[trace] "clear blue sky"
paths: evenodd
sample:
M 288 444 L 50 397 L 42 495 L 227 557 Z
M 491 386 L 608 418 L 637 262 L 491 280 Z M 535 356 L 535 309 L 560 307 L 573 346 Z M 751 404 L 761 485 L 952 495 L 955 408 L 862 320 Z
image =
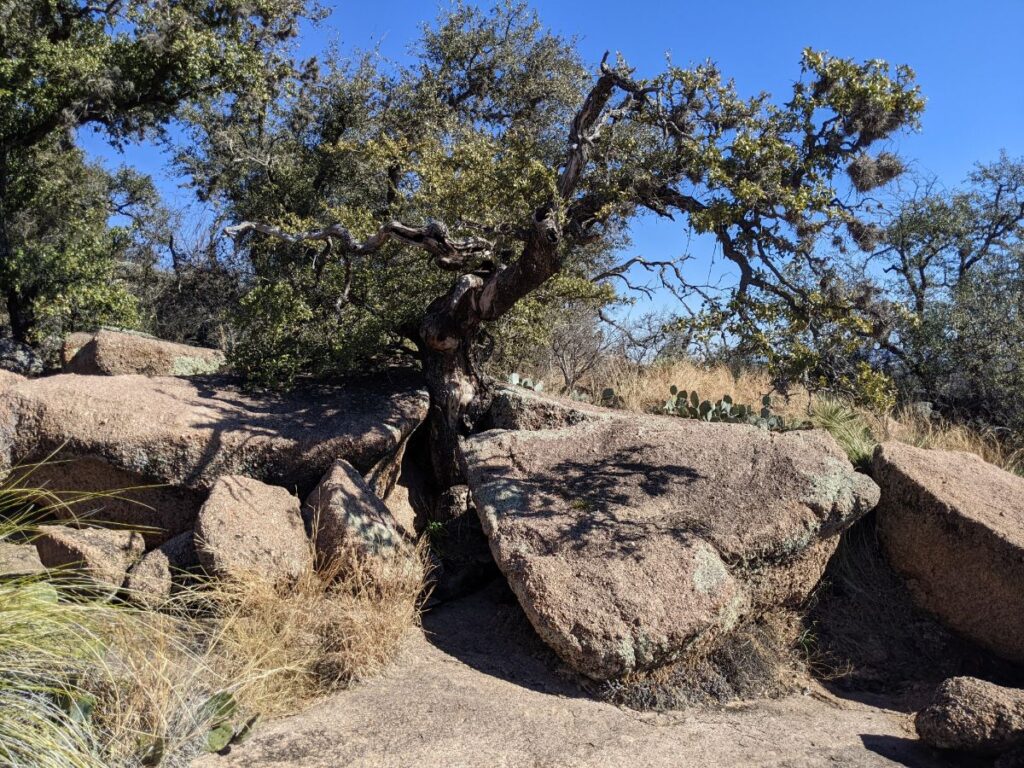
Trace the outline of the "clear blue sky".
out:
M 913 66 L 927 101 L 921 132 L 899 138 L 895 147 L 921 171 L 936 175 L 948 187 L 960 182 L 975 162 L 993 160 L 1002 148 L 1014 156 L 1024 155 L 1024 0 L 861 0 L 855 3 L 802 0 L 734 0 L 728 3 L 687 0 L 535 0 L 534 5 L 545 24 L 564 35 L 577 35 L 583 55 L 595 64 L 605 50 L 621 51 L 641 76 L 658 72 L 668 52 L 679 65 L 714 58 L 727 76 L 734 77 L 741 94 L 766 91 L 784 95 L 798 74 L 800 51 L 808 46 L 859 59 L 878 58 Z M 403 0 L 328 3 L 334 12 L 319 28 L 303 31 L 302 54 L 321 53 L 331 41 L 339 43 L 343 52 L 378 45 L 386 56 L 402 61 L 422 22 L 433 19 L 443 4 Z M 168 173 L 162 155 L 151 147 L 135 146 L 120 158 L 93 137 L 82 137 L 88 149 L 114 163 L 128 162 L 154 175 L 168 199 L 180 206 L 191 198 Z M 678 226 L 644 219 L 635 226 L 633 252 L 658 258 L 681 254 L 687 247 Z M 700 244 L 690 244 L 697 254 L 696 269 L 706 269 L 712 254 Z

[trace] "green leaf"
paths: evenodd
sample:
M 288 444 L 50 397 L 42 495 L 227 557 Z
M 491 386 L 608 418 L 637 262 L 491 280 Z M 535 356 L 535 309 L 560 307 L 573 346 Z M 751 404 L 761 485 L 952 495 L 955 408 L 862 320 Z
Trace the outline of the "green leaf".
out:
M 230 744 L 234 734 L 234 727 L 229 723 L 222 723 L 207 732 L 204 747 L 206 751 L 214 753 L 220 752 Z
M 219 723 L 231 717 L 238 706 L 232 693 L 225 691 L 221 691 L 212 695 L 199 709 L 197 713 L 197 718 L 200 723 Z

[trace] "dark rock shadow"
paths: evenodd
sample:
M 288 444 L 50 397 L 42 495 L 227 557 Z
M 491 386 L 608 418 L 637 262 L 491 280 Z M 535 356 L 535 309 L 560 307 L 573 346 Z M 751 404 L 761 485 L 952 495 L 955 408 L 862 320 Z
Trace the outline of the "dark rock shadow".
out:
M 912 768 L 989 768 L 993 761 L 981 758 L 936 750 L 916 739 L 876 734 L 861 734 L 861 740 L 865 749 L 886 758 L 896 764 Z
M 911 713 L 926 706 L 938 685 L 948 677 L 966 675 L 1013 687 L 1024 686 L 1024 670 L 963 639 L 915 605 L 903 578 L 890 567 L 880 547 L 875 528 L 875 514 L 871 513 L 843 534 L 804 619 L 804 626 L 814 641 L 810 667 L 821 675 L 823 684 L 837 697 Z
M 423 615 L 423 629 L 428 642 L 466 665 L 483 673 L 532 690 L 553 695 L 580 698 L 587 697 L 576 674 L 567 668 L 537 635 L 505 580 L 499 577 L 474 594 L 441 605 Z
M 87 456 L 136 473 L 144 484 L 170 483 L 205 490 L 220 474 L 239 473 L 304 494 L 311 490 L 336 457 L 345 456 L 360 472 L 367 472 L 382 453 L 394 447 L 397 434 L 407 435 L 419 424 L 424 396 L 422 376 L 403 369 L 346 379 L 332 384 L 301 384 L 288 393 L 246 391 L 237 380 L 226 376 L 183 377 L 174 385 L 153 381 L 152 392 L 169 400 L 173 410 L 198 414 L 190 426 L 196 432 L 207 430 L 202 444 L 180 446 L 183 477 L 173 477 L 160 464 L 126 468 L 116 440 L 103 444 L 80 440 L 75 434 L 58 444 L 22 439 L 16 462 L 38 461 L 58 451 L 57 459 Z

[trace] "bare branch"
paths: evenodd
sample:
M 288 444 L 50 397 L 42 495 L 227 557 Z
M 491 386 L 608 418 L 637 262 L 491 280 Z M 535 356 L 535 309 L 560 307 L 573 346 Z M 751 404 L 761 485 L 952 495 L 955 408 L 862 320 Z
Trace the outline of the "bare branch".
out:
M 607 66 L 608 51 L 602 56 L 600 76 L 586 97 L 583 104 L 573 119 L 569 135 L 568 155 L 557 185 L 562 200 L 568 200 L 576 189 L 579 180 L 590 158 L 594 141 L 598 138 L 604 119 L 619 118 L 639 108 L 646 100 L 646 94 L 655 89 L 633 82 L 629 73 Z M 605 109 L 616 87 L 627 93 L 628 98 L 614 111 L 614 115 L 604 115 Z
M 438 266 L 446 270 L 457 271 L 466 267 L 472 259 L 490 256 L 494 247 L 491 242 L 478 237 L 452 238 L 443 223 L 432 221 L 421 227 L 413 227 L 394 221 L 387 223 L 375 234 L 361 242 L 355 239 L 347 228 L 339 224 L 334 224 L 322 229 L 291 233 L 272 225 L 260 222 L 247 221 L 225 228 L 225 234 L 234 239 L 253 231 L 291 243 L 338 240 L 341 253 L 353 255 L 367 255 L 377 251 L 390 240 L 421 248 L 433 256 Z

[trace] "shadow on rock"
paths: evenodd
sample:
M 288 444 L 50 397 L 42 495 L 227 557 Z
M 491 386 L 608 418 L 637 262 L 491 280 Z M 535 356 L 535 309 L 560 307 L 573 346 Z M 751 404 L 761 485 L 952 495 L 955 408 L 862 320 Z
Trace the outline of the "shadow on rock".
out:
M 475 670 L 538 692 L 570 697 L 586 697 L 577 682 L 575 674 L 568 670 L 536 634 L 504 579 L 496 578 L 480 591 L 458 600 L 441 605 L 423 616 L 423 625 L 426 638 L 431 644 Z
M 912 768 L 988 768 L 991 764 L 991 760 L 987 761 L 978 758 L 939 752 L 926 746 L 916 739 L 878 734 L 862 734 L 861 738 L 864 748 L 889 760 L 896 764 Z

